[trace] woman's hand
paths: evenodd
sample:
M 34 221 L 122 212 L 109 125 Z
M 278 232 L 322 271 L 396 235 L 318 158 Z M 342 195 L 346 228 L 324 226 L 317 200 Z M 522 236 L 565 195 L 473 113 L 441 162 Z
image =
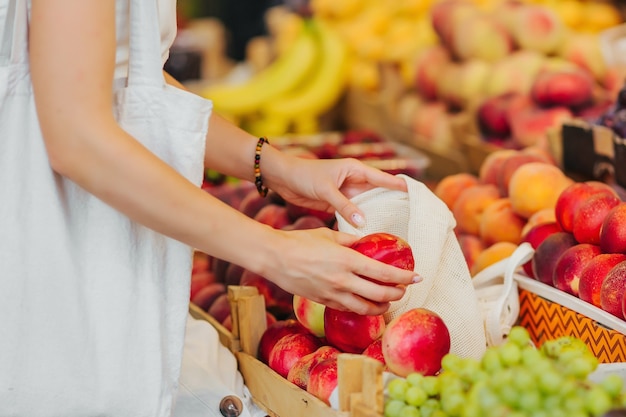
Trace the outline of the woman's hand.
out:
M 364 221 L 363 214 L 355 204 L 351 202 L 350 198 L 370 189 L 377 187 L 406 191 L 406 182 L 402 179 L 369 166 L 355 159 L 310 159 L 300 158 L 290 155 L 281 154 L 282 175 L 278 176 L 273 174 L 272 166 L 268 163 L 262 164 L 262 171 L 269 187 L 280 194 L 285 200 L 298 205 L 318 210 L 331 212 L 335 210 L 345 219 L 357 227 L 363 225 Z
M 401 299 L 405 292 L 405 286 L 422 280 L 413 272 L 394 267 L 375 260 L 347 247 L 356 241 L 359 237 L 325 228 L 307 230 L 287 231 L 276 230 L 276 238 L 268 242 L 269 258 L 265 260 L 259 274 L 272 281 L 290 293 L 297 294 L 339 310 L 349 310 L 361 314 L 371 315 L 384 313 L 389 307 L 389 303 Z M 372 279 L 389 284 L 385 285 L 373 282 Z

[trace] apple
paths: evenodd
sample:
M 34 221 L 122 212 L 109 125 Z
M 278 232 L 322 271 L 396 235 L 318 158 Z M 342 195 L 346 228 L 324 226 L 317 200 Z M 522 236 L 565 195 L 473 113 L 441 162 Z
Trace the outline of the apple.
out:
M 261 361 L 267 364 L 268 362 L 270 352 L 274 346 L 283 336 L 299 333 L 303 334 L 305 333 L 309 333 L 307 329 L 298 321 L 294 319 L 283 319 L 271 324 L 270 323 L 260 338 L 257 354 L 257 358 Z
M 222 283 L 217 282 L 213 282 L 206 285 L 201 288 L 194 293 L 190 301 L 204 311 L 208 312 L 212 305 L 217 299 L 217 298 L 226 293 L 226 286 Z
M 380 362 L 386 367 L 385 359 L 382 350 L 382 337 L 381 337 L 370 344 L 361 354 L 368 357 L 378 360 Z
M 608 273 L 602 284 L 600 294 L 601 308 L 606 311 L 622 319 L 625 319 L 622 307 L 622 300 L 626 291 L 626 260 L 615 265 Z
M 314 365 L 310 371 L 307 391 L 327 404 L 330 405 L 330 397 L 332 393 L 338 385 L 338 361 L 336 356 L 324 360 Z
M 382 315 L 363 315 L 349 311 L 342 311 L 327 307 L 324 310 L 324 327 L 325 337 L 329 344 L 334 346 L 343 352 L 350 353 L 360 353 L 375 340 L 381 337 L 385 329 L 385 321 Z
M 553 281 L 553 286 L 558 289 L 575 296 L 579 296 L 579 284 L 581 272 L 584 268 L 593 258 L 601 253 L 600 246 L 584 243 L 580 243 L 565 250 L 561 255 L 554 266 Z
M 531 261 L 532 265 L 533 277 L 537 280 L 547 285 L 554 286 L 554 281 L 553 279 L 555 266 L 561 255 L 568 249 L 578 244 L 573 235 L 567 232 L 557 232 L 549 235 L 536 248 Z
M 415 266 L 415 263 L 411 247 L 407 241 L 400 237 L 389 233 L 381 232 L 377 232 L 366 235 L 362 237 L 350 246 L 354 250 L 369 257 L 387 264 L 400 268 L 413 271 Z
M 602 285 L 609 271 L 616 265 L 621 262 L 626 261 L 626 254 L 607 254 L 603 253 L 596 256 L 585 266 L 580 275 L 579 288 L 579 298 L 601 309 L 600 293 Z
M 331 346 L 326 345 L 322 346 L 312 353 L 306 355 L 299 359 L 289 371 L 286 379 L 303 389 L 307 390 L 311 369 L 316 365 L 322 361 L 337 356 L 340 352 L 339 350 Z
M 382 337 L 382 350 L 386 365 L 391 372 L 401 377 L 405 377 L 414 372 L 427 376 L 434 375 L 440 371 L 442 358 L 450 352 L 451 340 L 449 330 L 442 318 L 434 311 L 424 308 L 414 308 L 404 312 L 390 321 Z
M 626 253 L 626 229 L 623 224 L 626 224 L 626 203 L 622 202 L 608 212 L 601 227 L 600 236 L 600 246 L 604 253 Z
M 322 340 L 310 333 L 296 333 L 283 336 L 274 345 L 270 352 L 268 360 L 268 366 L 273 370 L 285 378 L 287 378 L 289 371 L 295 364 L 299 360 L 304 356 L 314 352 L 323 345 Z
M 258 274 L 246 269 L 243 272 L 241 276 L 239 285 L 256 287 L 259 293 L 264 297 L 266 309 L 279 318 L 284 318 L 293 312 L 293 295 L 280 287 L 271 281 Z
M 207 312 L 210 315 L 218 322 L 221 323 L 225 320 L 227 316 L 231 314 L 231 307 L 230 302 L 228 298 L 228 294 L 226 292 L 222 292 L 210 305 Z
M 321 304 L 299 295 L 295 294 L 293 297 L 293 308 L 294 314 L 299 322 L 307 329 L 316 336 L 321 337 L 325 337 L 324 326 L 324 317 L 325 305 Z
M 216 283 L 216 278 L 214 274 L 210 271 L 200 271 L 192 274 L 190 284 L 190 301 L 197 294 L 199 290 L 212 283 Z
M 531 228 L 522 236 L 522 242 L 526 242 L 530 244 L 533 249 L 535 249 L 549 236 L 554 233 L 563 231 L 558 224 L 555 222 L 539 223 Z M 523 270 L 530 278 L 536 278 L 532 269 L 532 259 L 523 264 Z

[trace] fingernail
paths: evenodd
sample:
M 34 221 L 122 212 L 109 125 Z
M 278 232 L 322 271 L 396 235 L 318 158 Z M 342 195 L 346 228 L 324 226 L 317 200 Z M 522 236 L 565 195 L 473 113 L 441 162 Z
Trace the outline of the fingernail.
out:
M 364 220 L 362 216 L 358 213 L 354 213 L 351 217 L 354 224 L 358 226 L 363 226 L 364 224 Z
M 412 283 L 418 283 L 423 281 L 423 277 L 419 275 L 415 275 L 412 280 Z

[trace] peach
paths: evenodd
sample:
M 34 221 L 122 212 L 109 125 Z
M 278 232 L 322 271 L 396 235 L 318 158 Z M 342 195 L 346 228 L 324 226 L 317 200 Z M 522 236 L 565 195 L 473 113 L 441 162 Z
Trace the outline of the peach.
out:
M 382 350 L 386 365 L 391 372 L 401 377 L 405 377 L 412 373 L 416 372 L 426 376 L 434 375 L 441 370 L 441 362 L 444 356 L 450 352 L 451 338 L 448 328 L 442 318 L 434 311 L 423 308 L 414 308 L 404 312 L 390 321 L 382 337 Z
M 270 200 L 265 197 L 261 196 L 255 189 L 248 192 L 243 198 L 238 206 L 238 210 L 249 217 L 254 218 L 260 210 L 260 209 L 269 204 L 270 204 Z
M 510 149 L 498 149 L 488 154 L 482 163 L 479 169 L 478 177 L 481 182 L 487 184 L 497 185 L 498 174 L 501 164 L 511 155 L 518 153 L 518 150 Z
M 317 363 L 311 368 L 307 388 L 307 392 L 321 400 L 330 406 L 330 397 L 332 393 L 336 388 L 338 384 L 338 358 L 336 357 L 330 357 Z
M 561 106 L 573 109 L 582 107 L 591 103 L 593 98 L 595 82 L 587 71 L 581 68 L 572 68 L 574 69 L 552 70 L 542 70 L 536 77 L 531 88 L 531 95 L 535 101 L 541 106 L 548 107 Z
M 452 211 L 457 223 L 456 229 L 460 233 L 466 233 L 479 235 L 480 223 L 481 217 L 486 207 L 491 203 L 500 198 L 497 187 L 491 184 L 479 184 L 470 187 L 463 191 L 458 197 Z
M 472 276 L 474 276 L 486 268 L 498 262 L 511 256 L 517 247 L 517 245 L 513 243 L 504 241 L 495 243 L 485 248 L 476 258 L 474 264 L 470 270 Z
M 459 243 L 460 247 L 469 270 L 471 271 L 477 259 L 480 254 L 486 247 L 481 238 L 475 235 L 462 233 L 456 236 Z
M 488 97 L 480 103 L 476 111 L 476 117 L 480 133 L 485 140 L 500 139 L 505 139 L 509 137 L 511 133 L 511 129 L 507 111 L 511 99 L 516 96 L 516 93 L 507 92 L 505 93 Z
M 287 375 L 287 380 L 305 390 L 307 390 L 311 369 L 316 365 L 322 361 L 337 356 L 340 352 L 339 350 L 331 346 L 320 346 L 317 350 L 302 357 L 297 361 L 289 371 Z
M 202 271 L 196 273 L 191 276 L 190 285 L 190 300 L 193 299 L 194 295 L 202 288 L 212 283 L 217 282 L 214 274 L 210 271 Z
M 623 226 L 626 224 L 626 203 L 622 202 L 611 210 L 606 216 L 601 227 L 600 236 L 600 246 L 605 253 L 626 253 L 626 227 Z
M 556 288 L 575 296 L 579 296 L 579 284 L 581 272 L 584 268 L 593 258 L 601 253 L 599 246 L 586 243 L 579 243 L 565 250 L 561 255 L 554 266 L 553 279 L 553 286 Z
M 562 231 L 559 225 L 555 222 L 548 222 L 544 223 L 539 223 L 534 225 L 527 231 L 522 234 L 522 242 L 528 242 L 535 251 L 539 245 L 549 236 L 554 233 Z M 524 264 L 523 265 L 523 269 L 528 276 L 532 278 L 535 278 L 532 266 L 532 259 Z
M 524 236 L 533 228 L 538 225 L 546 223 L 556 223 L 555 209 L 551 208 L 546 208 L 536 212 L 527 219 L 527 221 L 522 230 L 522 236 Z M 557 223 L 558 229 L 562 229 L 559 227 Z
M 583 182 L 575 182 L 562 191 L 557 200 L 555 207 L 555 216 L 558 223 L 564 231 L 573 232 L 574 218 L 579 206 L 591 196 L 603 190 L 612 190 L 607 184 L 597 181 L 585 181 Z
M 620 200 L 614 190 L 600 192 L 591 196 L 585 201 L 581 203 L 574 215 L 573 232 L 574 236 L 579 243 L 588 243 L 596 245 L 600 245 L 600 229 L 605 218 L 612 208 L 620 204 Z
M 501 198 L 494 201 L 486 207 L 480 220 L 479 227 L 479 235 L 486 245 L 491 245 L 498 242 L 510 242 L 516 244 L 520 243 L 523 227 L 527 221 L 515 213 L 512 208 L 509 198 Z
M 293 295 L 266 278 L 258 274 L 246 269 L 241 276 L 239 285 L 256 287 L 259 293 L 264 297 L 266 309 L 278 317 L 283 318 L 293 313 Z
M 495 19 L 491 16 L 486 14 L 475 14 L 459 22 L 457 26 L 453 27 L 450 47 L 455 57 L 460 60 L 479 59 L 488 63 L 494 63 L 508 56 L 513 51 L 513 41 L 507 30 Z
M 519 8 L 517 13 L 512 15 L 511 24 L 511 31 L 515 41 L 521 49 L 533 50 L 547 55 L 556 52 L 563 44 L 566 38 L 567 32 L 566 28 L 559 16 L 552 10 L 546 7 L 542 7 L 537 5 L 527 5 L 529 6 Z
M 490 76 L 491 71 L 491 67 L 486 61 L 476 58 L 472 58 L 463 61 L 458 68 L 458 74 L 453 74 L 455 80 L 453 88 L 447 87 L 443 89 L 448 93 L 444 97 L 452 109 L 465 109 L 471 106 L 484 95 L 485 85 Z
M 362 315 L 349 311 L 341 311 L 326 306 L 324 313 L 324 330 L 326 339 L 330 345 L 334 346 L 343 352 L 350 353 L 360 353 L 375 340 L 381 337 L 386 328 L 386 324 L 382 315 Z
M 531 261 L 533 274 L 535 279 L 547 285 L 554 286 L 554 274 L 555 266 L 561 255 L 568 249 L 578 244 L 574 238 L 573 234 L 566 232 L 556 232 L 548 235 L 537 247 Z
M 225 274 L 224 283 L 226 286 L 235 285 L 239 285 L 242 276 L 245 269 L 241 266 L 233 263 L 230 263 L 227 268 Z
M 263 333 L 260 339 L 257 351 L 257 358 L 267 365 L 270 352 L 274 345 L 284 336 L 297 333 L 308 333 L 308 331 L 297 319 L 282 319 L 268 325 L 266 329 Z
M 287 213 L 287 208 L 281 205 L 270 203 L 261 208 L 253 218 L 258 221 L 262 223 L 270 226 L 276 229 L 280 229 L 285 226 L 291 223 L 291 221 Z
M 451 61 L 450 55 L 447 49 L 440 45 L 435 45 L 425 49 L 418 58 L 415 65 L 415 79 L 414 84 L 417 91 L 422 97 L 428 100 L 436 100 L 439 95 L 437 84 L 438 75 L 440 74 L 440 69 Z
M 499 190 L 501 196 L 506 197 L 508 196 L 508 190 L 511 177 L 519 167 L 527 163 L 534 162 L 550 162 L 541 156 L 535 154 L 519 152 L 510 156 L 503 161 L 498 172 L 497 179 L 497 183 Z
M 293 298 L 293 307 L 294 313 L 297 319 L 305 328 L 318 337 L 324 337 L 324 315 L 325 305 L 316 302 L 294 293 Z
M 557 107 L 543 108 L 535 106 L 530 106 L 515 112 L 510 112 L 510 120 L 513 142 L 521 147 L 526 147 L 536 145 L 547 139 L 547 129 L 560 127 L 563 123 L 573 118 L 573 113 L 568 107 Z
M 452 46 L 452 38 L 456 25 L 461 21 L 479 13 L 477 8 L 470 3 L 460 0 L 443 0 L 432 5 L 430 12 L 430 16 L 433 28 L 443 45 L 448 48 Z
M 300 206 L 290 202 L 286 202 L 285 205 L 287 209 L 287 214 L 291 222 L 295 222 L 300 218 L 306 216 L 312 216 L 317 218 L 322 221 L 323 224 L 328 225 L 335 220 L 334 212 L 329 212 L 318 210 Z
M 464 172 L 449 175 L 441 179 L 436 185 L 434 191 L 435 195 L 444 202 L 451 211 L 458 197 L 462 191 L 472 186 L 477 185 L 480 181 L 476 175 Z
M 323 227 L 328 227 L 328 224 L 324 222 L 321 218 L 315 215 L 304 215 L 297 218 L 294 222 L 283 227 L 282 230 L 300 230 L 313 229 Z
M 626 260 L 615 265 L 608 273 L 602 284 L 600 294 L 601 308 L 606 311 L 622 319 L 625 319 L 622 309 L 622 300 L 626 291 Z
M 296 333 L 283 336 L 276 342 L 269 353 L 268 366 L 280 375 L 286 378 L 291 368 L 303 357 L 314 352 L 323 345 L 322 340 L 309 333 Z
M 491 74 L 486 83 L 484 92 L 487 97 L 491 97 L 509 93 L 525 94 L 529 94 L 533 82 L 536 75 L 539 71 L 545 59 L 543 55 L 535 51 L 525 50 L 518 50 L 498 61 L 493 64 Z
M 372 342 L 369 346 L 365 348 L 361 354 L 368 357 L 378 360 L 380 362 L 386 367 L 385 359 L 383 354 L 382 347 L 382 337 Z
M 599 82 L 603 80 L 607 73 L 607 65 L 601 49 L 600 38 L 596 34 L 579 32 L 573 32 L 567 36 L 564 43 L 559 51 L 559 55 L 565 59 L 576 64 L 587 71 L 594 76 L 595 80 Z
M 225 320 L 227 316 L 231 314 L 231 307 L 230 302 L 228 298 L 228 294 L 225 292 L 223 292 L 218 295 L 210 305 L 207 311 L 207 313 L 213 317 L 217 322 L 221 323 Z
M 193 255 L 192 266 L 192 272 L 191 270 L 192 275 L 198 272 L 202 271 L 202 272 L 211 270 L 211 263 L 212 257 L 200 251 L 194 251 Z
M 217 298 L 226 292 L 226 286 L 222 283 L 215 282 L 205 285 L 196 291 L 191 298 L 191 302 L 203 310 L 203 311 L 208 312 L 210 308 Z
M 565 175 L 561 169 L 549 163 L 541 162 L 529 162 L 519 167 L 513 174 L 510 180 L 509 185 L 508 195 L 511 201 L 513 211 L 524 218 L 528 218 L 538 211 L 547 208 L 554 208 L 561 192 L 570 185 L 573 181 Z
M 603 253 L 596 256 L 587 263 L 580 274 L 579 289 L 579 298 L 601 309 L 601 287 L 608 273 L 613 267 L 619 263 L 626 261 L 626 254 L 609 254 Z
M 211 264 L 211 270 L 215 276 L 217 282 L 225 282 L 225 278 L 227 269 L 231 262 L 218 258 L 213 258 Z

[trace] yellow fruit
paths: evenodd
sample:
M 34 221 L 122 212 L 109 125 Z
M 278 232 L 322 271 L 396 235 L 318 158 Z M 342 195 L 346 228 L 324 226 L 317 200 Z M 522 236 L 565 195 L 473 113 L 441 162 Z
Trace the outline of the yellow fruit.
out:
M 620 24 L 622 20 L 620 13 L 614 6 L 608 3 L 594 1 L 590 1 L 583 4 L 584 6 L 584 14 L 585 18 L 582 26 L 582 30 L 597 32 Z

